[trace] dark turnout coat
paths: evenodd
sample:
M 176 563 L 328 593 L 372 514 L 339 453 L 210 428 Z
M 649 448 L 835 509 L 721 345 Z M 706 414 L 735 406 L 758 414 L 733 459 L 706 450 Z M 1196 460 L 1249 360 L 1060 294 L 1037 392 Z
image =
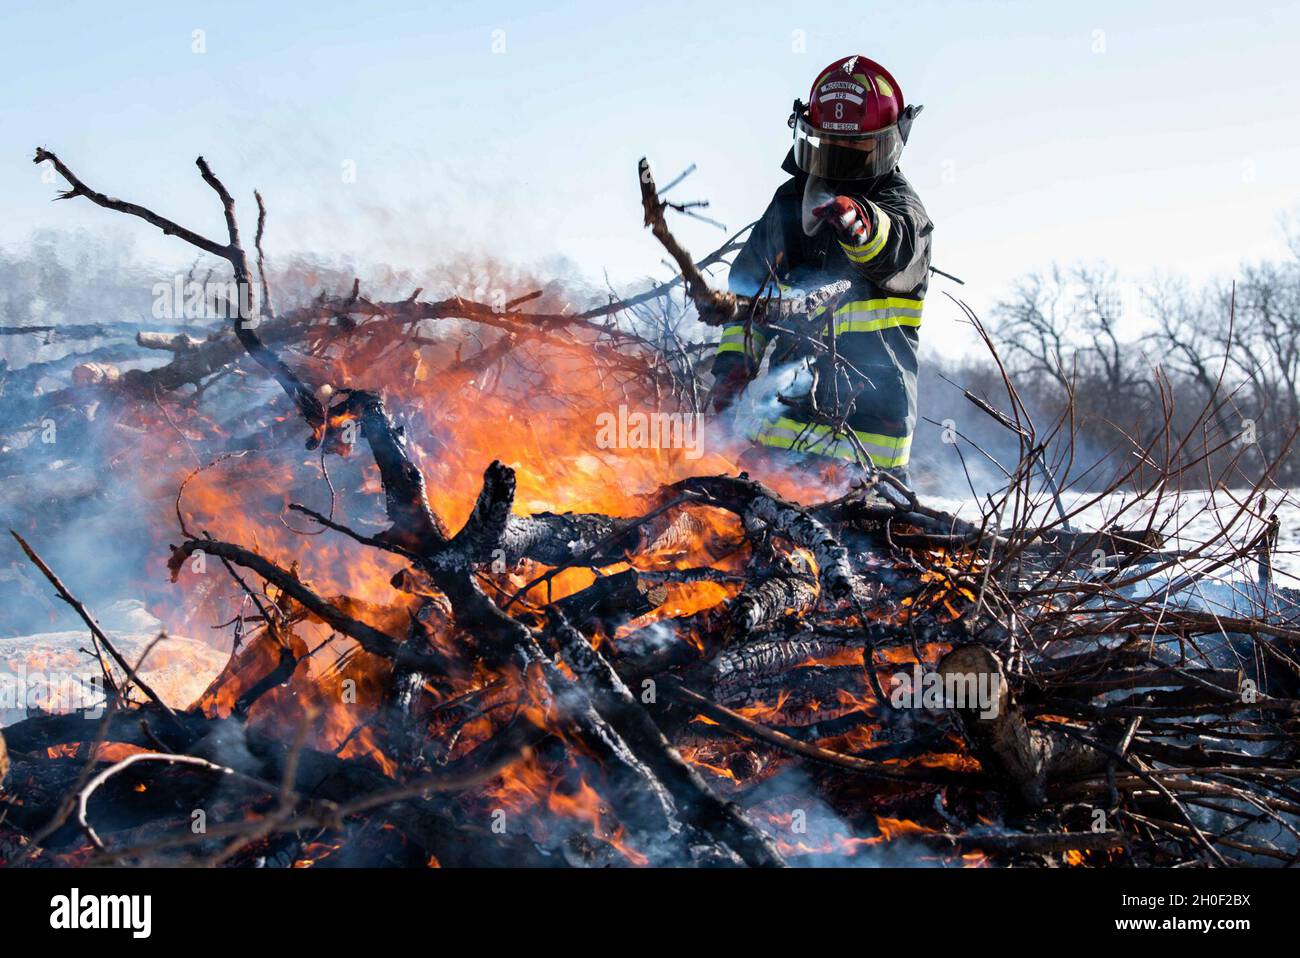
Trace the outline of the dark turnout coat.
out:
M 771 274 L 783 289 L 805 291 L 839 280 L 850 280 L 850 293 L 840 297 L 833 314 L 821 331 L 827 342 L 833 321 L 836 353 L 845 360 L 838 364 L 825 352 L 811 358 L 814 389 L 759 428 L 752 438 L 763 445 L 858 461 L 865 452 L 878 467 L 906 466 L 917 415 L 916 390 L 918 336 L 929 275 L 932 224 L 916 192 L 898 170 L 870 181 L 834 185 L 835 190 L 856 200 L 869 214 L 873 229 L 861 245 L 845 245 L 828 225 L 809 238 L 803 230 L 801 210 L 806 177 L 788 156 L 783 168 L 793 176 L 780 186 L 733 264 L 729 286 L 734 293 L 753 294 L 763 287 L 774 293 Z M 725 327 L 713 366 L 715 376 L 735 375 L 737 363 L 744 363 L 752 377 L 770 347 L 774 366 L 807 356 L 806 345 L 769 340 L 757 327 L 736 323 Z M 855 435 L 831 427 L 842 419 Z

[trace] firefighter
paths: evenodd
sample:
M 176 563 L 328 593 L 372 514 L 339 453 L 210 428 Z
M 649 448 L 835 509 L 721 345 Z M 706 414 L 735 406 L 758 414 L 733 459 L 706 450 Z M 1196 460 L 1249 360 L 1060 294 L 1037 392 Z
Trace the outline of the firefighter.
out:
M 822 349 L 779 332 L 769 339 L 757 325 L 746 326 L 743 315 L 725 327 L 712 365 L 714 410 L 725 411 L 755 376 L 766 353 L 771 370 L 801 362 L 806 386 L 772 409 L 748 435 L 757 445 L 822 462 L 825 457 L 872 465 L 908 481 L 907 464 L 917 416 L 916 389 L 918 336 L 929 274 L 932 225 L 916 193 L 897 165 L 918 107 L 906 106 L 898 83 L 883 66 L 863 56 L 848 56 L 830 65 L 814 81 L 807 105 L 796 99 L 790 120 L 795 142 L 782 167 L 791 176 L 778 189 L 731 268 L 729 286 L 733 293 L 781 295 L 849 279 L 850 291 L 837 300 L 821 331 Z

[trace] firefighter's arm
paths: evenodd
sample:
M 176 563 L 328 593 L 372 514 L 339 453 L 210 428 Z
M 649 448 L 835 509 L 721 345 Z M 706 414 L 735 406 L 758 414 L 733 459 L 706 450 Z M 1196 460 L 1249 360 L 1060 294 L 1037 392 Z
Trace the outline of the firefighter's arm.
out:
M 713 408 L 719 412 L 727 409 L 757 372 L 770 338 L 758 327 L 742 320 L 724 325 L 711 370 L 715 380 L 711 395 Z M 730 290 L 741 295 L 754 295 L 764 286 L 777 261 L 783 242 L 778 209 L 774 203 L 769 206 L 732 264 L 728 284 Z
M 930 230 L 929 220 L 919 205 L 905 196 L 887 195 L 874 200 L 861 196 L 841 195 L 814 211 L 835 229 L 842 253 L 858 272 L 885 289 L 905 291 L 916 287 L 924 279 L 929 263 L 929 244 L 926 238 Z

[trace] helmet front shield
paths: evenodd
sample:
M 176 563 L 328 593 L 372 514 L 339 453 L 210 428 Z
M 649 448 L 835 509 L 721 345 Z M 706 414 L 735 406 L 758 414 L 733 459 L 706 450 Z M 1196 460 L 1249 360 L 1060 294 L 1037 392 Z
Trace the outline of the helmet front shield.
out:
M 864 133 L 836 133 L 814 128 L 804 116 L 798 116 L 794 124 L 794 158 L 799 168 L 805 172 L 826 180 L 860 180 L 869 179 L 891 172 L 897 165 L 903 146 L 903 139 L 897 123 L 880 130 Z

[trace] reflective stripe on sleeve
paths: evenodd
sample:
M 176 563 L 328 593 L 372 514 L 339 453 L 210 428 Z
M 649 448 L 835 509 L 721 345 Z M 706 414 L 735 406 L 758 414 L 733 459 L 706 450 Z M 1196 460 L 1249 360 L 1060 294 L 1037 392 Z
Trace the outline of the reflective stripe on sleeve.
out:
M 849 245 L 840 240 L 840 245 L 849 260 L 857 264 L 864 264 L 869 262 L 877 256 L 884 248 L 888 240 L 891 222 L 889 216 L 871 203 L 871 214 L 876 227 L 873 236 L 865 243 L 861 245 Z

